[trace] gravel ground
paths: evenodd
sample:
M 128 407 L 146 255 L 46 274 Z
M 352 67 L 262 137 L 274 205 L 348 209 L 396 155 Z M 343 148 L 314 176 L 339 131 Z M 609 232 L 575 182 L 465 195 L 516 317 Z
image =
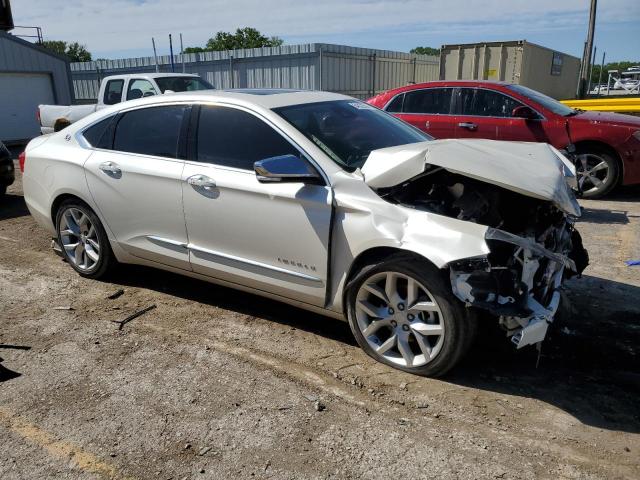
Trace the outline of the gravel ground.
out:
M 583 279 L 570 281 L 566 293 L 571 302 L 538 355 L 532 347 L 516 352 L 489 320 L 469 356 L 453 374 L 442 381 L 415 377 L 375 363 L 356 346 L 347 324 L 257 297 L 156 270 L 124 266 L 109 283 L 83 279 L 50 251 L 47 235 L 28 215 L 17 179 L 0 207 L 0 479 L 94 478 L 306 478 L 514 478 L 584 479 L 640 478 L 640 371 L 638 359 L 640 340 L 640 267 L 624 267 L 623 260 L 640 257 L 640 189 L 626 189 L 606 201 L 581 201 L 586 212 L 579 226 L 593 260 Z M 112 322 L 150 305 L 158 307 L 122 327 Z M 125 292 L 115 300 L 106 298 L 121 288 Z

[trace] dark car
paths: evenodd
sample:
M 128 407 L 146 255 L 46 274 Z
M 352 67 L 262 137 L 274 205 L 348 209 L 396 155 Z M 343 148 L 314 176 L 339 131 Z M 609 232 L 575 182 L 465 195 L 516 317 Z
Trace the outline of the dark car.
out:
M 620 184 L 640 184 L 640 118 L 622 114 L 575 110 L 541 93 L 520 85 L 499 82 L 477 81 L 437 81 L 403 87 L 383 93 L 368 100 L 370 104 L 383 109 L 437 138 L 477 138 L 548 143 L 559 149 L 575 150 L 575 161 L 578 178 L 585 197 L 596 198 L 603 196 Z
M 4 144 L 0 141 L 0 196 L 3 196 L 6 192 L 7 187 L 11 185 L 15 181 L 15 176 L 14 165 L 11 153 Z

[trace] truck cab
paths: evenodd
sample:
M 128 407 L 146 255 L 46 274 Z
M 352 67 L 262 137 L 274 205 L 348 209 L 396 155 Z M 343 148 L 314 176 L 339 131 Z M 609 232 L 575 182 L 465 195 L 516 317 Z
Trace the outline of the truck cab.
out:
M 170 73 L 140 73 L 133 74 L 106 76 L 101 82 L 96 104 L 63 106 L 59 105 L 39 105 L 37 114 L 41 127 L 41 134 L 47 134 L 55 132 L 105 107 L 126 101 L 160 94 L 189 91 L 207 90 L 215 87 L 195 74 Z

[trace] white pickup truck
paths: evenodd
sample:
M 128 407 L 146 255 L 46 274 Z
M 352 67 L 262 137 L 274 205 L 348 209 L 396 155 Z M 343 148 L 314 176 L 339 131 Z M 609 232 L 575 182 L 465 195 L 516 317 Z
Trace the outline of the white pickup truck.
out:
M 101 81 L 97 104 L 64 106 L 60 105 L 39 105 L 37 114 L 41 127 L 41 133 L 46 134 L 57 131 L 98 110 L 124 101 L 161 94 L 167 93 L 213 89 L 212 85 L 196 75 L 192 74 L 164 73 L 143 73 L 139 74 L 132 74 L 108 76 Z

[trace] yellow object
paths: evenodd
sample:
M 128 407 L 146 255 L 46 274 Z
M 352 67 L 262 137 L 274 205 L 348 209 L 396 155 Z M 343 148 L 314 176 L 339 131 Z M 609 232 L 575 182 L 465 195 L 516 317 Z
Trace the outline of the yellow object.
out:
M 628 113 L 640 113 L 640 97 L 634 97 L 620 98 L 598 98 L 582 100 L 563 100 L 560 102 L 572 108 L 576 108 L 586 110 Z

